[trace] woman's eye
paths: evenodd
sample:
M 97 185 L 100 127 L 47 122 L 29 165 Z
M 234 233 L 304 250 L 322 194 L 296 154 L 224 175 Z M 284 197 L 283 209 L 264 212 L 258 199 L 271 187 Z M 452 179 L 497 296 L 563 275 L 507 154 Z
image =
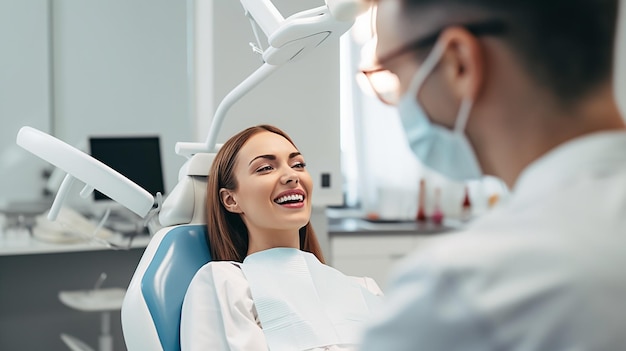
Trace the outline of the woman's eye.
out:
M 299 163 L 296 163 L 291 167 L 296 168 L 304 168 L 306 167 L 306 163 L 302 162 L 297 162 Z
M 265 172 L 269 171 L 273 169 L 272 167 L 268 165 L 269 166 L 264 166 L 257 169 L 256 172 L 259 173 Z

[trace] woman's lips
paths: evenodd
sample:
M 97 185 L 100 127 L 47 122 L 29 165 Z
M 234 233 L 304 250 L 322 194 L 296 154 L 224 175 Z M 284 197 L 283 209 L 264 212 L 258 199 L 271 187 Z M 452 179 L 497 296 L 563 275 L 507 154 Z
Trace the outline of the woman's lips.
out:
M 292 190 L 284 191 L 277 196 L 274 200 L 275 203 L 282 206 L 292 208 L 300 208 L 304 206 L 304 201 L 306 197 L 304 191 L 297 189 Z

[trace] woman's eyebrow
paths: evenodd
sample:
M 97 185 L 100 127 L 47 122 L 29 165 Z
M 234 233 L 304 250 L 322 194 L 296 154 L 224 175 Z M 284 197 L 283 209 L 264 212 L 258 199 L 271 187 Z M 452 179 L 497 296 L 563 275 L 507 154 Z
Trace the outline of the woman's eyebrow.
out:
M 268 159 L 273 161 L 277 159 L 278 158 L 274 155 L 270 154 L 266 154 L 264 155 L 260 155 L 253 158 L 249 163 L 250 166 L 255 160 L 256 160 L 260 158 Z M 289 159 L 291 159 L 295 157 L 299 156 L 302 154 L 299 152 L 294 152 L 289 154 Z
M 258 159 L 261 158 L 272 160 L 276 160 L 276 156 L 275 155 L 267 154 L 265 155 L 260 155 L 253 158 L 249 163 L 249 165 L 253 164 L 251 163 Z

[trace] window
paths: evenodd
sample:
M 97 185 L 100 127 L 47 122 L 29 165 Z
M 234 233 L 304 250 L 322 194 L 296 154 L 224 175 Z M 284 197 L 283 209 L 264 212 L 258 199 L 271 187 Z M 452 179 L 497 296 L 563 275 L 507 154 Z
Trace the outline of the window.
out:
M 415 158 L 406 141 L 399 117 L 395 108 L 385 105 L 374 96 L 369 96 L 358 87 L 355 76 L 359 66 L 361 48 L 365 40 L 371 38 L 369 13 L 358 18 L 353 29 L 341 38 L 341 140 L 342 168 L 345 184 L 345 206 L 358 209 L 361 214 L 372 218 L 409 220 L 414 218 L 417 212 L 420 181 L 425 180 L 425 209 L 427 215 L 433 212 L 437 200 L 445 216 L 449 218 L 459 218 L 463 215 L 462 208 L 466 187 L 473 204 L 473 214 L 479 214 L 485 210 L 499 197 L 506 196 L 506 189 L 503 183 L 497 179 L 488 177 L 482 180 L 463 183 L 454 182 L 426 168 Z

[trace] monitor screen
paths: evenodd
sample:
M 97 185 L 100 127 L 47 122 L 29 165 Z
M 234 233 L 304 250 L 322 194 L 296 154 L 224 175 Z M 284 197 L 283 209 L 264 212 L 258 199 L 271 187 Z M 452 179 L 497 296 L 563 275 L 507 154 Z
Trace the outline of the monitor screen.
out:
M 153 195 L 159 192 L 165 195 L 159 137 L 157 136 L 146 136 L 142 137 L 90 137 L 89 142 L 91 155 L 123 175 Z M 110 200 L 107 196 L 98 191 L 94 191 L 94 200 Z

